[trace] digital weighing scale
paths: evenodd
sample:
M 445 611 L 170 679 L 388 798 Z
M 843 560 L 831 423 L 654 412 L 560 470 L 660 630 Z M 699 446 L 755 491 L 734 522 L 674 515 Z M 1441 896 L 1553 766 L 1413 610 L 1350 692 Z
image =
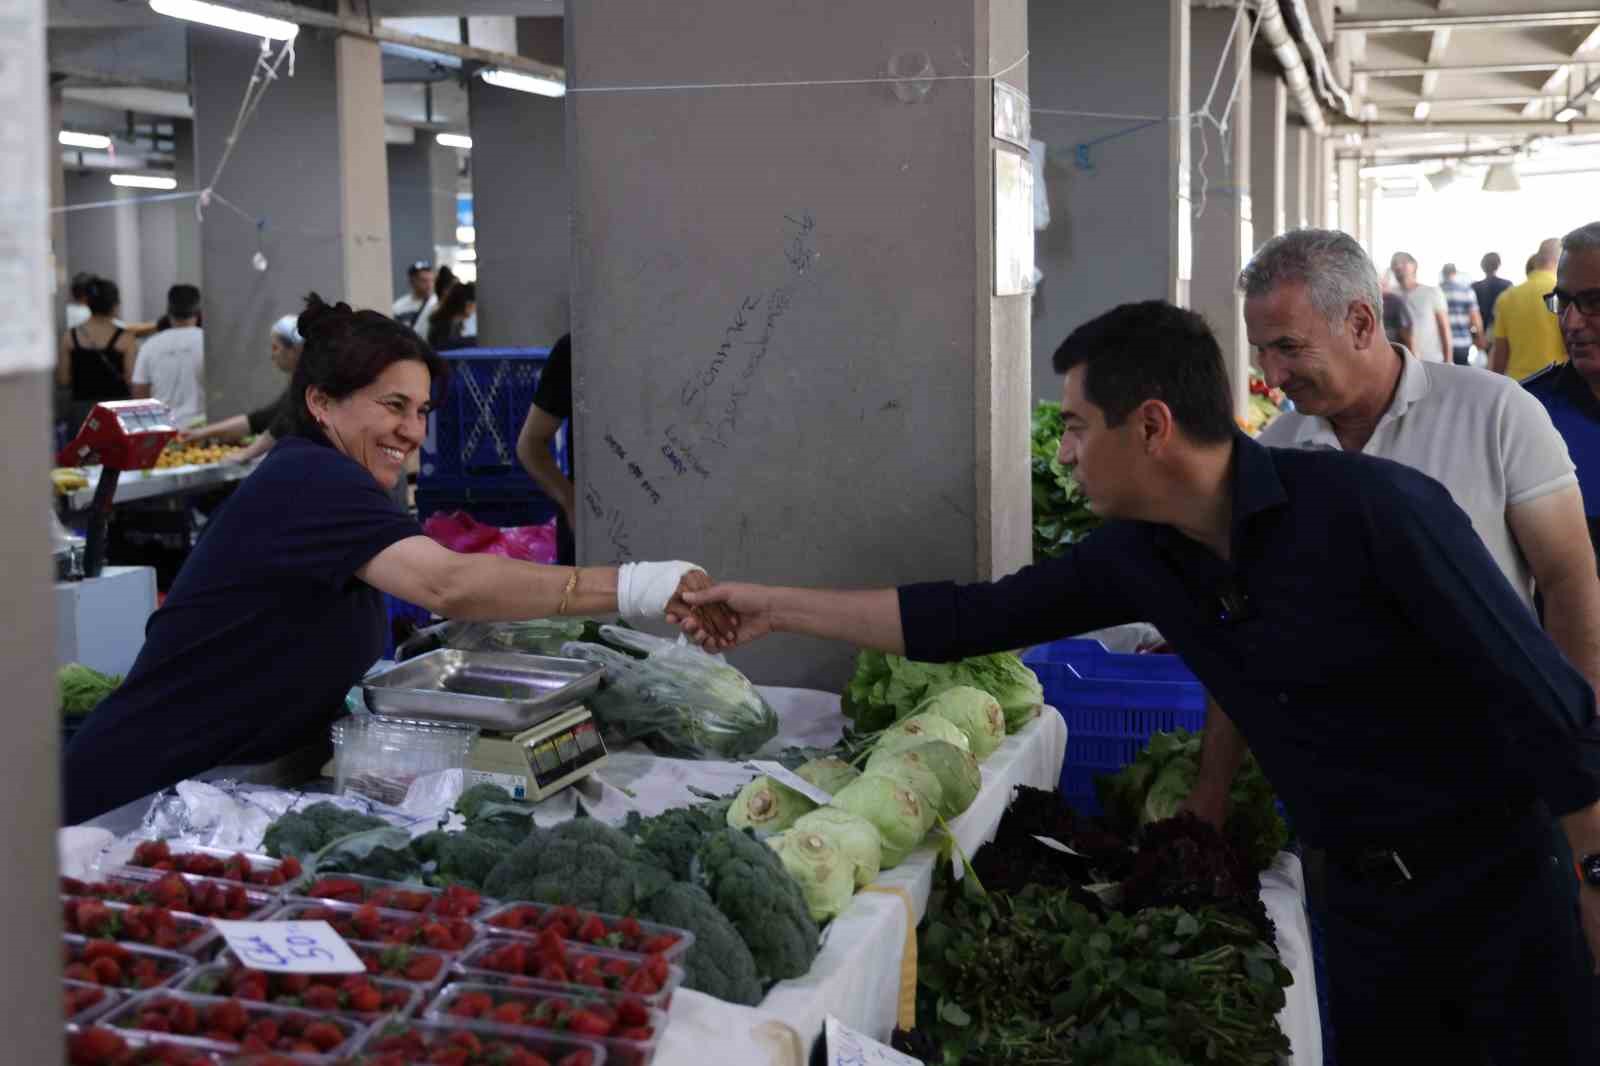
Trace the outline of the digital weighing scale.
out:
M 603 667 L 579 660 L 511 653 L 470 652 L 447 648 L 429 652 L 365 679 L 363 689 L 367 704 L 376 716 L 469 725 L 481 729 L 467 764 L 467 784 L 491 782 L 504 788 L 515 798 L 536 803 L 596 771 L 608 758 L 598 725 L 581 701 L 597 690 L 604 675 Z
M 117 485 L 122 472 L 154 468 L 165 446 L 180 432 L 173 423 L 167 406 L 158 399 L 100 402 L 92 409 L 74 439 L 63 448 L 56 460 L 57 466 L 81 466 L 94 457 L 99 457 L 101 468 L 91 510 L 81 576 L 87 578 L 100 577 L 105 561 L 109 521 L 112 513 Z

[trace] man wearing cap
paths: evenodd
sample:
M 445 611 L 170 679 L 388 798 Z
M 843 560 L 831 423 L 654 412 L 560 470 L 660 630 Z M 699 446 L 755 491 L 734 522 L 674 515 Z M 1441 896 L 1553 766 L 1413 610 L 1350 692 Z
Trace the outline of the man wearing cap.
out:
M 431 263 L 425 260 L 418 260 L 409 266 L 407 272 L 409 291 L 394 302 L 391 313 L 393 318 L 408 326 L 414 326 L 420 312 L 433 292 L 434 277 Z

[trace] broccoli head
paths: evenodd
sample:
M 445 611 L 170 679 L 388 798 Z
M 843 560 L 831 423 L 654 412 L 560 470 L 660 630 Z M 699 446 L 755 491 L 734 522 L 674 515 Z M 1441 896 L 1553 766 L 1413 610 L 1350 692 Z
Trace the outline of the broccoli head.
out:
M 725 827 L 705 837 L 697 856 L 697 878 L 721 911 L 727 916 L 749 947 L 760 977 L 765 981 L 799 977 L 808 972 L 819 950 L 819 929 L 810 914 L 805 895 L 776 852 L 747 831 Z
M 498 899 L 570 904 L 616 915 L 634 914 L 642 901 L 668 885 L 673 878 L 656 864 L 623 832 L 591 818 L 578 818 L 549 829 L 536 829 L 502 857 L 484 880 L 483 891 Z
M 420 862 L 433 864 L 432 869 L 425 874 L 425 880 L 432 885 L 460 884 L 479 890 L 489 873 L 505 854 L 506 848 L 500 841 L 469 832 L 449 833 L 436 830 L 415 839 L 410 847 Z
M 695 934 L 695 941 L 685 959 L 686 987 L 731 1003 L 753 1006 L 762 1001 L 762 987 L 750 949 L 734 926 L 705 891 L 697 886 L 677 881 L 646 900 L 642 916 L 652 921 L 689 930 Z
M 731 801 L 725 800 L 671 809 L 650 818 L 643 818 L 632 812 L 623 827 L 655 861 L 680 881 L 692 880 L 692 870 L 696 855 L 707 836 L 727 827 L 726 814 Z
M 292 855 L 303 860 L 336 839 L 370 829 L 382 828 L 388 825 L 383 819 L 349 810 L 325 801 L 298 811 L 288 812 L 270 825 L 265 832 L 263 843 L 266 854 L 277 858 Z
M 470 823 L 477 817 L 481 809 L 488 804 L 508 804 L 514 802 L 513 796 L 502 787 L 489 783 L 480 783 L 463 791 L 457 801 L 454 809 Z

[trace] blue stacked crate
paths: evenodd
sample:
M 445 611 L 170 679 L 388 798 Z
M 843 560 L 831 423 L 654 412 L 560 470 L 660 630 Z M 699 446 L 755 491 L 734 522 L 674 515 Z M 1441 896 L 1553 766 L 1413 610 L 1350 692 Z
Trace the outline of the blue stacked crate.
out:
M 517 459 L 516 444 L 549 352 L 547 348 L 467 349 L 441 353 L 451 367 L 449 387 L 443 400 L 430 417 L 428 432 L 421 449 L 416 500 L 420 519 L 437 511 L 465 511 L 481 522 L 504 527 L 544 523 L 556 513 L 556 505 L 535 485 Z M 562 427 L 553 447 L 560 468 L 570 474 L 568 427 Z
M 1204 724 L 1206 698 L 1204 688 L 1177 656 L 1117 654 L 1093 640 L 1063 640 L 1029 649 L 1021 658 L 1039 676 L 1047 702 L 1061 711 L 1068 728 L 1068 741 L 1060 784 L 1061 796 L 1077 811 L 1093 814 L 1102 812 L 1093 785 L 1097 776 L 1113 773 L 1132 762 L 1154 733 L 1178 729 L 1200 730 Z

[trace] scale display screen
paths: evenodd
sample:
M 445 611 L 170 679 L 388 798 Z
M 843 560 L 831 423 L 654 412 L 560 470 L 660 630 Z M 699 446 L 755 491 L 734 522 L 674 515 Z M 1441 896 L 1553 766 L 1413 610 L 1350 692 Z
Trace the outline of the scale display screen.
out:
M 524 752 L 537 789 L 543 789 L 578 769 L 603 757 L 606 752 L 593 719 L 586 720 L 526 745 Z
M 164 405 L 152 405 L 133 409 L 123 409 L 116 412 L 116 417 L 125 435 L 132 435 L 148 432 L 167 432 L 176 430 L 171 421 Z

